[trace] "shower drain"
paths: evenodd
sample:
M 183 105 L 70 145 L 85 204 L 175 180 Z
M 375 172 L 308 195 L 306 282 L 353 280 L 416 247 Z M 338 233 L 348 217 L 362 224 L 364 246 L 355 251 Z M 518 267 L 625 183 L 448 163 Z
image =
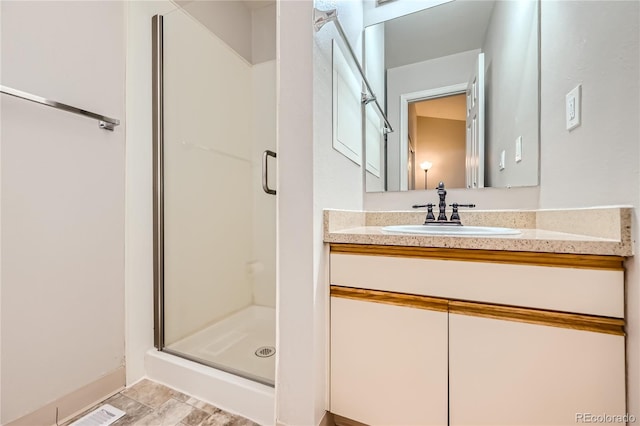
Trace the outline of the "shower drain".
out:
M 274 347 L 270 346 L 262 346 L 264 347 L 259 347 L 255 352 L 256 356 L 264 358 L 269 357 L 274 355 L 276 351 Z

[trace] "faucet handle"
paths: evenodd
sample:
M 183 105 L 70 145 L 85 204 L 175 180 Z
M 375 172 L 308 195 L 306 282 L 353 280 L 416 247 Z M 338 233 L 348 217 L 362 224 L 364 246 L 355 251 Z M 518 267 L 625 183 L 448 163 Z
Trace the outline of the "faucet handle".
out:
M 450 221 L 460 223 L 460 216 L 459 218 L 458 208 L 461 207 L 474 208 L 476 204 L 465 204 L 453 203 L 449 205 L 453 208 L 453 209 Z
M 425 220 L 425 224 L 431 222 L 435 221 L 435 217 L 433 211 L 433 207 L 436 205 L 432 203 L 427 203 L 429 204 L 421 205 L 413 205 L 412 208 L 418 208 L 427 207 L 427 215 Z

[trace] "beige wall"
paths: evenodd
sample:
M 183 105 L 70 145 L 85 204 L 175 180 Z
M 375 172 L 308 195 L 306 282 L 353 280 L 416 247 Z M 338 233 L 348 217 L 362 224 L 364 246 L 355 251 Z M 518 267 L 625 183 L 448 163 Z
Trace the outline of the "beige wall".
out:
M 126 124 L 124 115 L 125 23 L 124 4 L 120 2 L 4 2 L 0 3 L 2 42 L 2 84 L 119 119 L 122 123 L 112 132 L 101 130 L 94 120 L 2 95 L 1 160 L 1 292 L 1 422 L 5 424 L 40 408 L 122 368 L 124 364 L 124 137 Z M 55 423 L 55 411 L 48 411 L 47 422 Z
M 458 188 L 465 186 L 466 122 L 459 120 L 440 119 L 429 117 L 418 117 L 417 124 L 416 176 L 416 189 L 424 189 L 425 172 L 418 166 L 425 161 L 432 162 L 433 168 L 429 170 L 427 180 L 429 189 L 435 188 L 441 180 L 447 187 Z

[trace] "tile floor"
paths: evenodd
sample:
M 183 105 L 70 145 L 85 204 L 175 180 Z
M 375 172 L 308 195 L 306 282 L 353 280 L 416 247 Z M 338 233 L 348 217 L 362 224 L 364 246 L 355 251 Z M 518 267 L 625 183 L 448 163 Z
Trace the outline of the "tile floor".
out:
M 143 426 L 258 426 L 257 424 L 247 419 L 231 414 L 204 402 L 152 381 L 145 379 L 131 387 L 127 388 L 93 407 L 64 424 L 66 426 L 103 404 L 109 404 L 128 413 L 113 424 L 115 426 L 127 426 L 132 425 Z

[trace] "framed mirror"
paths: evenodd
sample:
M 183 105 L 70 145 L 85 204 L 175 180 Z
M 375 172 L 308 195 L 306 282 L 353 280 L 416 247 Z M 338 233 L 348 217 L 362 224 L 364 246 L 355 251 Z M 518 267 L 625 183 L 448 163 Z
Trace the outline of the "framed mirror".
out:
M 514 187 L 539 185 L 539 2 L 532 0 L 513 1 L 467 0 L 454 0 L 416 12 L 364 27 L 364 67 L 368 78 L 394 130 L 386 135 L 381 131 L 380 118 L 374 109 L 364 105 L 367 127 L 365 144 L 367 157 L 380 158 L 381 170 L 377 176 L 367 172 L 366 185 L 367 192 L 396 191 L 433 188 L 442 180 L 450 188 Z M 378 3 L 376 14 L 380 15 L 385 7 L 395 3 Z

